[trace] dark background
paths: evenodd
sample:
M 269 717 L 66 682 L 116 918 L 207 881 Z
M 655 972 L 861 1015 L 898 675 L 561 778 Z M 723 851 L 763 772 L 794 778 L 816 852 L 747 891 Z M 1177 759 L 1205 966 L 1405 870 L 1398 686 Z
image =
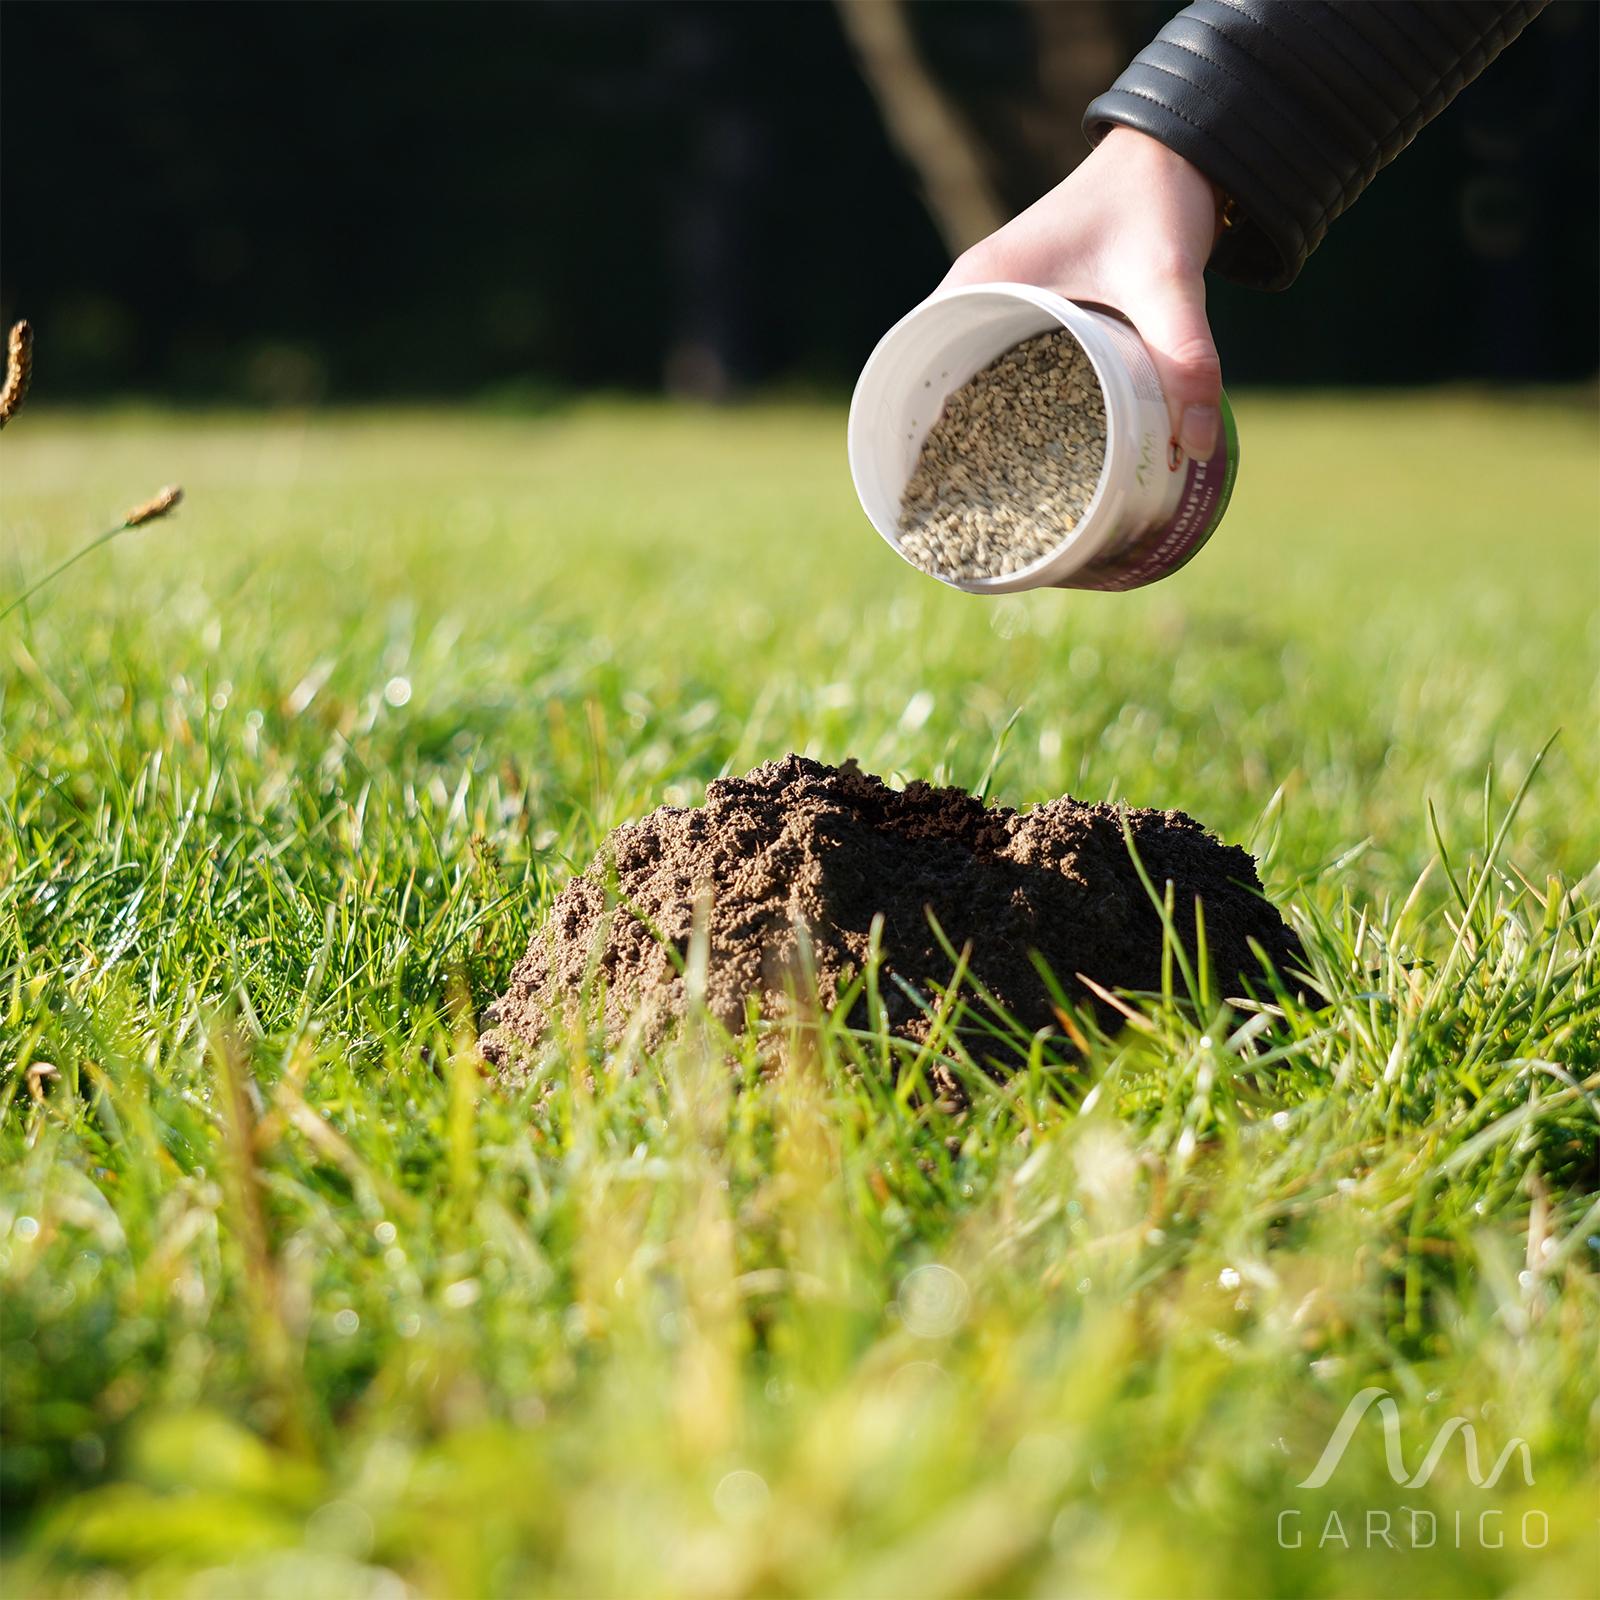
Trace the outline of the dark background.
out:
M 825 0 L 707 3 L 700 0 L 199 1 L 8 0 L 0 14 L 0 313 L 36 323 L 38 397 L 82 400 L 143 393 L 190 401 L 477 397 L 533 408 L 574 386 L 660 387 L 685 345 L 712 349 L 737 385 L 847 386 L 882 330 L 937 283 L 948 261 Z M 1597 60 L 1600 8 L 1589 0 L 1557 3 L 1372 185 L 1285 295 L 1257 294 L 1213 281 L 1212 317 L 1230 383 L 1410 383 L 1467 377 L 1572 381 L 1594 374 L 1597 356 Z M 1034 69 L 1032 22 L 1012 0 L 915 4 L 912 19 L 925 61 L 981 127 L 984 104 L 1026 89 Z M 1113 12 L 1129 56 L 1179 7 L 1128 0 Z

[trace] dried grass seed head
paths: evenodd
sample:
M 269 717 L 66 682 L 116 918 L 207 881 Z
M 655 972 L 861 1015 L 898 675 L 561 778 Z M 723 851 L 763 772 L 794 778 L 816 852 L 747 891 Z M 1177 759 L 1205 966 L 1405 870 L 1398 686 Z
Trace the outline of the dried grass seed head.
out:
M 5 382 L 0 389 L 0 427 L 4 426 L 19 410 L 28 392 L 32 373 L 33 332 L 29 323 L 22 320 L 13 325 L 9 333 Z
M 183 493 L 181 486 L 174 484 L 164 487 L 149 499 L 127 512 L 123 520 L 123 526 L 130 528 L 161 518 L 174 509 L 182 501 Z

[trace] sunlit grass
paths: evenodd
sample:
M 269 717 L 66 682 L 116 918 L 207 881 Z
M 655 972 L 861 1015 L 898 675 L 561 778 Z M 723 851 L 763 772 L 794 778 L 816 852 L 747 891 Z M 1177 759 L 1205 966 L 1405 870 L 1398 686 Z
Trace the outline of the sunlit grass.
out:
M 189 491 L 178 519 L 123 535 L 0 630 L 0 908 L 5 1556 L 7 1593 L 342 1594 L 1583 1594 L 1592 1581 L 1600 1084 L 1594 415 L 1560 397 L 1499 402 L 1465 396 L 1242 399 L 1245 470 L 1224 530 L 1179 578 L 1133 597 L 1039 594 L 994 605 L 947 593 L 896 560 L 853 506 L 835 411 L 595 406 L 535 422 L 410 414 L 309 420 L 23 417 L 5 436 L 0 602 L 166 480 Z M 1264 858 L 1263 878 L 1300 927 L 1328 1009 L 1225 1007 L 1202 972 L 1139 1004 L 1124 1034 L 1042 1042 L 1030 1071 L 993 1087 L 948 1031 L 930 1042 L 975 1091 L 965 1111 L 922 1094 L 917 1059 L 832 1021 L 756 1046 L 691 1027 L 659 1053 L 568 1037 L 514 1097 L 477 1075 L 470 1032 L 553 893 L 614 823 L 789 750 L 973 786 L 999 750 L 993 795 L 1015 805 L 1061 793 L 1183 808 Z M 1473 1421 L 1484 1474 L 1515 1435 L 1534 1465 L 1477 1488 L 1454 1441 L 1425 1486 L 1392 1483 L 1374 1410 L 1325 1489 L 1299 1490 L 1351 1395 L 1377 1384 L 1400 1403 L 1408 1471 L 1449 1416 Z M 1412 1550 L 1405 1506 L 1437 1517 L 1435 1545 Z

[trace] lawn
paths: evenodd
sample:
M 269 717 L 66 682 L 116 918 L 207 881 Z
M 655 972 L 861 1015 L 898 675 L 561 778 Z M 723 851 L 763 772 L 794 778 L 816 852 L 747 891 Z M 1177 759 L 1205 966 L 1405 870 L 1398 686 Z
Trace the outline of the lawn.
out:
M 1600 746 L 1600 499 L 1593 395 L 1242 395 L 1240 486 L 1214 543 L 1176 578 L 1129 597 L 1047 593 L 991 602 L 950 593 L 895 558 L 854 505 L 837 407 L 772 403 L 722 411 L 597 400 L 535 418 L 418 411 L 291 416 L 25 412 L 0 440 L 0 605 L 168 480 L 187 491 L 174 516 L 122 534 L 0 622 L 0 1354 L 4 1591 L 18 1596 L 1011 1595 L 1590 1595 L 1600 1439 Z M 478 1074 L 473 1029 L 555 892 L 615 824 L 790 750 L 1029 804 L 1060 794 L 1183 809 L 1256 854 L 1330 1004 L 1231 1008 L 1177 961 L 1170 993 L 1128 998 L 1125 1030 L 1040 1040 L 1027 1070 L 993 1084 L 948 1030 L 930 1043 L 973 1090 L 964 1110 L 921 1091 L 929 1056 L 825 1016 L 761 1042 L 692 1023 L 654 1052 L 570 1030 L 515 1095 Z M 1374 1401 L 1323 1482 L 1314 1469 L 1355 1397 Z

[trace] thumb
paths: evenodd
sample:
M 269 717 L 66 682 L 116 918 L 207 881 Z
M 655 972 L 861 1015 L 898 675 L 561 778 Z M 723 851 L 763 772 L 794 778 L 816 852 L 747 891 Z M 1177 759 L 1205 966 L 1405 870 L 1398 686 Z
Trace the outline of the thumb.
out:
M 1170 281 L 1125 307 L 1151 353 L 1167 403 L 1173 436 L 1189 457 L 1207 461 L 1214 451 L 1220 422 L 1221 371 L 1220 362 L 1205 313 L 1204 279 L 1197 273 L 1192 281 Z

